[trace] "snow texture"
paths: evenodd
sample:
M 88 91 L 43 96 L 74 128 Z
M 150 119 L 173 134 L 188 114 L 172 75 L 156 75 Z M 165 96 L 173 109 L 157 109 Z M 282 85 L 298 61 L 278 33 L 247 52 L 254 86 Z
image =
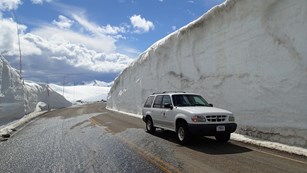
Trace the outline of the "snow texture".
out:
M 259 1 L 249 0 L 228 0 L 222 4 L 215 7 L 195 21 L 162 39 L 153 45 L 119 75 L 115 81 L 108 95 L 108 107 L 120 111 L 141 114 L 142 105 L 149 94 L 159 91 L 177 90 L 198 93 L 202 95 L 211 103 L 219 107 L 227 109 L 235 114 L 238 125 L 238 133 L 252 136 L 263 139 L 301 147 L 307 148 L 307 46 L 307 0 L 290 1 L 274 0 Z
M 32 112 L 36 110 L 46 110 L 45 104 L 47 105 L 47 109 L 56 108 L 60 108 L 67 107 L 72 104 L 62 96 L 51 89 L 48 85 L 44 84 L 38 84 L 28 81 L 23 83 L 20 79 L 19 74 L 9 64 L 4 58 L 0 58 L 0 125 L 3 125 L 15 120 L 19 119 L 25 115 Z

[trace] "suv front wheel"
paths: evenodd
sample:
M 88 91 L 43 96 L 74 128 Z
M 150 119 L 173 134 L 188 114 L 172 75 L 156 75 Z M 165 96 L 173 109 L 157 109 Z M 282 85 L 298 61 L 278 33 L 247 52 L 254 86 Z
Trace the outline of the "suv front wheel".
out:
M 146 119 L 146 131 L 151 134 L 154 134 L 156 129 L 153 124 L 153 122 L 151 118 L 149 117 L 147 118 Z
M 182 145 L 183 145 L 187 144 L 190 138 L 190 136 L 187 125 L 186 123 L 180 122 L 177 127 L 176 133 L 177 135 L 178 142 Z

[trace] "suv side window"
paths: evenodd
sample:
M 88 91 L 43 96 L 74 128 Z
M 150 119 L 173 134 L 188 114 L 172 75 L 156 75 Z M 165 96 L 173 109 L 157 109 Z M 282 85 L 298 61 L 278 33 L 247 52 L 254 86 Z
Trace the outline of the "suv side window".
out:
M 154 96 L 149 96 L 151 97 L 148 97 L 144 105 L 144 107 L 150 108 L 153 102 L 154 98 Z
M 162 108 L 164 108 L 164 105 L 169 104 L 171 104 L 171 99 L 169 95 L 164 95 L 162 101 Z
M 162 97 L 164 96 L 160 95 L 157 95 L 159 96 L 156 96 L 153 106 L 155 108 L 161 108 L 162 106 L 161 105 L 162 101 Z

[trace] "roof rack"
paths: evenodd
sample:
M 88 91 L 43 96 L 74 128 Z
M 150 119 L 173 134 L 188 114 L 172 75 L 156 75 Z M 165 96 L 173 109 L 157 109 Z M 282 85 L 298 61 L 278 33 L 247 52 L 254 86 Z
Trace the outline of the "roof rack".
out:
M 154 92 L 153 95 L 155 94 L 159 94 L 172 93 L 187 93 L 183 91 L 164 91 L 162 92 Z

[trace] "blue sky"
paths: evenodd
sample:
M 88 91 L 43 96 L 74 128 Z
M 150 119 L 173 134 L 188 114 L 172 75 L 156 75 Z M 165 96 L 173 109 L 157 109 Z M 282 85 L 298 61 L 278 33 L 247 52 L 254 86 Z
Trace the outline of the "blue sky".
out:
M 79 83 L 83 81 L 100 80 L 110 82 L 141 53 L 154 43 L 169 34 L 191 22 L 199 17 L 214 6 L 223 2 L 223 0 L 106 0 L 1 0 L 0 5 L 0 39 L 3 41 L 0 44 L 0 52 L 11 64 L 14 68 L 19 68 L 18 46 L 16 30 L 16 16 L 18 20 L 21 42 L 23 65 L 23 77 L 27 79 L 44 82 L 48 81 L 58 83 L 65 79 L 67 83 Z

